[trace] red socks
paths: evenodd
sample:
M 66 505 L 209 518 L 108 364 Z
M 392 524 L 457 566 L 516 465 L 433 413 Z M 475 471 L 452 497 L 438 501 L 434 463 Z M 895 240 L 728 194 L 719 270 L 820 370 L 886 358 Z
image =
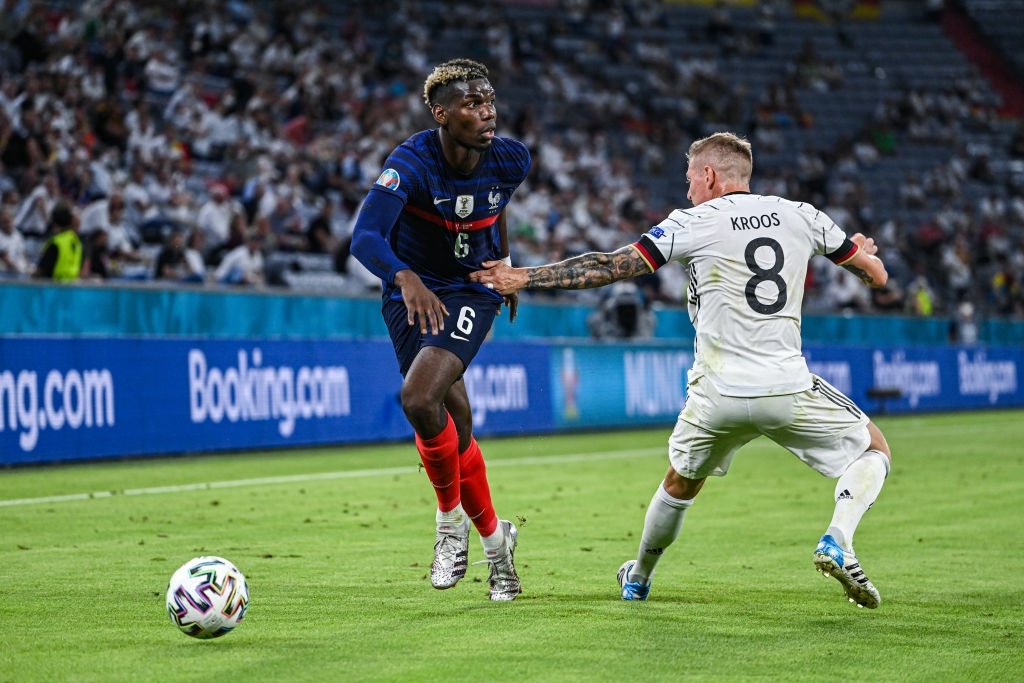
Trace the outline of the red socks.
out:
M 468 448 L 464 452 L 458 453 L 458 433 L 450 415 L 447 424 L 440 434 L 430 439 L 423 439 L 416 433 L 415 440 L 425 470 L 438 498 L 438 509 L 442 512 L 448 512 L 461 504 L 482 537 L 491 535 L 497 530 L 498 520 L 493 505 L 486 474 L 486 466 L 477 441 L 473 437 Z
M 449 414 L 445 428 L 435 437 L 428 439 L 423 439 L 416 433 L 415 440 L 426 473 L 435 490 L 440 511 L 447 512 L 455 508 L 460 502 L 458 436 L 454 422 Z
M 476 527 L 481 537 L 491 536 L 497 529 L 498 521 L 493 505 L 486 473 L 486 466 L 480 449 L 476 440 L 472 438 L 469 447 L 463 452 L 459 454 L 460 484 L 463 508 Z

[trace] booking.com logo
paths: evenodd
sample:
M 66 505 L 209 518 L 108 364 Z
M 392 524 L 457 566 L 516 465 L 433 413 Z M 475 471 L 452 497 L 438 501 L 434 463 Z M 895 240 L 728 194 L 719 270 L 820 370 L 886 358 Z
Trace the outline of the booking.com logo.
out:
M 17 442 L 24 452 L 35 450 L 41 430 L 49 429 L 56 431 L 66 428 L 74 430 L 82 428 L 112 427 L 115 421 L 113 376 L 108 369 L 72 370 L 66 372 L 48 370 L 40 388 L 39 373 L 29 370 L 0 372 L 0 431 L 20 431 Z

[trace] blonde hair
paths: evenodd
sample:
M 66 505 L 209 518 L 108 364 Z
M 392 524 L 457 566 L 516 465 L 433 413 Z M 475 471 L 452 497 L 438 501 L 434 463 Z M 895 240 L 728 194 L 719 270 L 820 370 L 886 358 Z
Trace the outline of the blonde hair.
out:
M 438 89 L 453 82 L 466 82 L 477 79 L 487 79 L 489 73 L 486 66 L 473 60 L 462 58 L 456 58 L 435 66 L 425 81 L 423 89 L 424 100 L 428 107 L 434 105 L 434 96 Z
M 694 141 L 689 148 L 687 155 L 688 162 L 700 157 L 719 174 L 733 182 L 748 183 L 752 174 L 753 166 L 752 147 L 748 141 L 730 132 L 717 132 L 707 137 Z

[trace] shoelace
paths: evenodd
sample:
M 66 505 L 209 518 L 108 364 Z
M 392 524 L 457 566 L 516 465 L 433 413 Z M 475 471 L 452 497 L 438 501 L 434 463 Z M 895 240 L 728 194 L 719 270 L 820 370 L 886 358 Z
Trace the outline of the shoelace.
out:
M 447 534 L 443 534 L 441 538 L 437 541 L 435 548 L 439 546 L 437 556 L 442 564 L 454 565 L 457 559 L 458 547 L 458 542 L 454 535 Z
M 472 563 L 473 566 L 484 564 L 489 564 L 491 571 L 490 579 L 496 581 L 510 582 L 514 580 L 514 572 L 507 552 L 494 558 L 481 560 Z

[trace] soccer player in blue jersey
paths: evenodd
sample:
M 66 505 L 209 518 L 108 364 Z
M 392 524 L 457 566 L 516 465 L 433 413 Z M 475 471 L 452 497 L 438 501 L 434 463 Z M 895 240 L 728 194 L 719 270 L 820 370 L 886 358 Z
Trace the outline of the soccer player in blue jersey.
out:
M 889 276 L 872 239 L 858 233 L 849 237 L 829 216 L 806 203 L 750 192 L 753 155 L 749 142 L 730 132 L 720 132 L 696 141 L 689 147 L 686 177 L 692 209 L 676 209 L 636 241 L 613 252 L 583 254 L 557 263 L 516 269 L 497 260 L 484 264 L 489 270 L 474 273 L 471 278 L 505 294 L 524 289 L 578 289 L 603 286 L 657 270 L 673 259 L 689 267 L 688 308 L 696 332 L 694 362 L 688 373 L 686 402 L 669 440 L 670 467 L 648 506 L 637 557 L 622 564 L 617 575 L 623 600 L 647 600 L 656 565 L 680 533 L 684 518 L 708 476 L 724 476 L 741 446 L 764 434 L 822 475 L 836 479 L 834 514 L 812 557 L 817 570 L 838 580 L 850 602 L 872 609 L 882 600 L 858 561 L 853 548 L 854 531 L 879 494 L 891 467 L 891 452 L 882 432 L 846 395 L 809 371 L 801 350 L 800 321 L 807 267 L 812 256 L 823 255 L 873 288 L 884 286 Z
M 472 432 L 472 414 L 463 374 L 478 351 L 504 301 L 515 319 L 517 297 L 504 297 L 466 277 L 482 267 L 483 261 L 510 260 L 504 210 L 514 192 L 527 176 L 532 158 L 522 142 L 497 136 L 495 95 L 485 65 L 466 59 L 453 59 L 435 67 L 424 83 L 424 99 L 439 127 L 414 134 L 391 152 L 376 183 L 371 188 L 355 221 L 351 253 L 383 282 L 383 313 L 404 379 L 400 395 L 402 407 L 415 432 L 415 440 L 424 468 L 437 494 L 436 537 L 430 582 L 438 590 L 453 587 L 467 572 L 470 523 L 477 527 L 490 569 L 490 600 L 513 601 L 522 590 L 512 559 L 518 531 L 513 523 L 498 519 L 491 498 L 483 456 Z

